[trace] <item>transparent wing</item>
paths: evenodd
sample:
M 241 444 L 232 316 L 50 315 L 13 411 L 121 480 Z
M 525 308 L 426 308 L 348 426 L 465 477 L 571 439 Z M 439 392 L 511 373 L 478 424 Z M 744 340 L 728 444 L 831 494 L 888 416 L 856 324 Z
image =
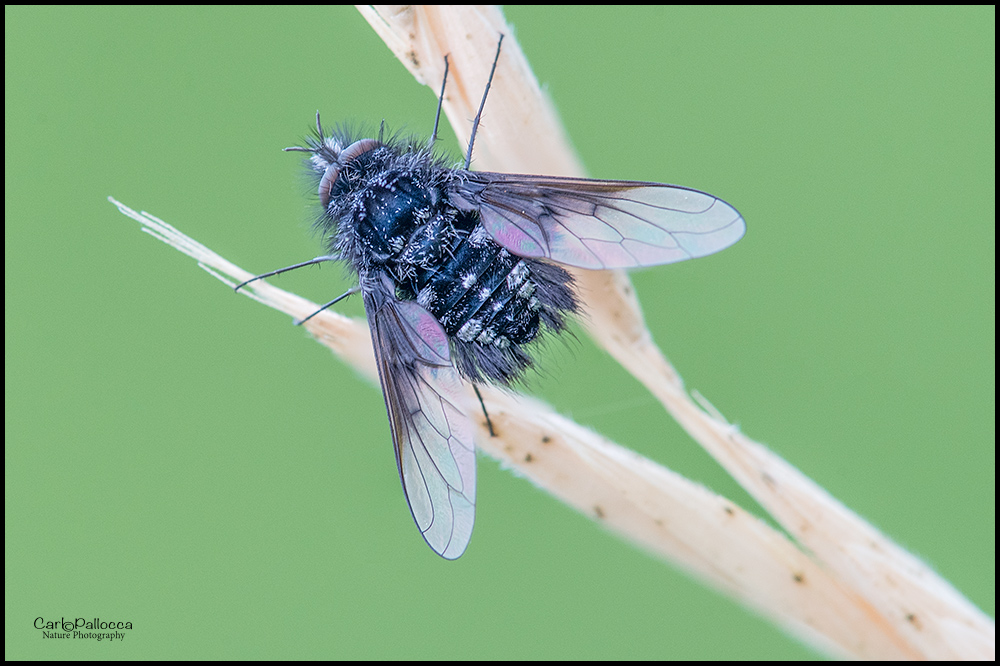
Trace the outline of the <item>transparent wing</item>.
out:
M 729 247 L 745 234 L 745 223 L 739 212 L 722 200 L 702 192 L 672 185 L 630 181 L 613 181 L 469 171 L 466 181 L 458 187 L 460 199 L 479 210 L 484 225 L 496 241 L 515 254 L 528 257 L 545 257 L 568 265 L 591 269 L 628 268 L 670 263 L 707 255 Z
M 430 547 L 445 559 L 455 559 L 465 551 L 471 537 L 475 512 L 475 452 L 472 424 L 459 407 L 463 394 L 462 380 L 451 362 L 447 335 L 431 314 L 414 302 L 396 300 L 387 286 L 364 293 L 380 379 L 387 407 L 398 467 L 405 495 L 415 522 Z

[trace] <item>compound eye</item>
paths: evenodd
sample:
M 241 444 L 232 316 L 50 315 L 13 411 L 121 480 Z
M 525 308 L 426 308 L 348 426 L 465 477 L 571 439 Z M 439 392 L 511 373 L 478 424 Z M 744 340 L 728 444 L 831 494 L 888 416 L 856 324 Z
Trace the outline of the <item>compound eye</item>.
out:
M 363 139 L 353 143 L 340 153 L 338 160 L 327 167 L 319 183 L 318 192 L 321 205 L 324 209 L 328 207 L 332 192 L 342 166 L 363 154 L 378 147 L 380 143 L 373 139 Z
M 340 154 L 339 163 L 344 165 L 363 154 L 377 148 L 380 144 L 377 140 L 371 139 L 362 139 L 350 145 Z
M 327 208 L 331 197 L 332 190 L 340 171 L 340 163 L 334 162 L 327 167 L 321 179 L 318 189 L 318 193 L 321 205 L 324 210 Z

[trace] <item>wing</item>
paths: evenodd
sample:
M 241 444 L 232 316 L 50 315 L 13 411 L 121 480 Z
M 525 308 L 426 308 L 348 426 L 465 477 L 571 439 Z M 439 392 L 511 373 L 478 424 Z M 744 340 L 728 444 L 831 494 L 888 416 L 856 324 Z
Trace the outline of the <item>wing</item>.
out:
M 745 234 L 745 223 L 739 212 L 722 200 L 702 192 L 677 186 L 653 183 L 478 172 L 467 172 L 465 182 L 458 186 L 458 204 L 479 210 L 483 223 L 493 238 L 512 253 L 527 257 L 545 257 L 568 265 L 590 269 L 629 268 L 671 263 L 714 253 L 737 242 Z
M 464 390 L 461 379 L 451 362 L 447 335 L 432 315 L 415 302 L 395 300 L 390 282 L 365 291 L 365 304 L 373 340 L 377 365 L 388 413 L 398 467 L 405 495 L 415 522 L 430 547 L 445 559 L 455 559 L 464 552 L 471 537 L 475 512 L 475 453 L 472 424 L 460 408 Z

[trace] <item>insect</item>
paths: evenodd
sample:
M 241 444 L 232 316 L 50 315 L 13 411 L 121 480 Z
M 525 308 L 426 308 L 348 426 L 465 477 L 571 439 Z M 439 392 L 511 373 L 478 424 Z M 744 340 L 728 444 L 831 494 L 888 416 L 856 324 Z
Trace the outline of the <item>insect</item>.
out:
M 314 174 L 322 212 L 317 224 L 328 246 L 328 255 L 252 278 L 257 279 L 325 261 L 346 261 L 357 275 L 359 285 L 323 306 L 320 311 L 352 293 L 362 293 L 389 419 L 398 470 L 412 515 L 427 545 L 447 560 L 463 554 L 471 537 L 475 511 L 475 451 L 472 421 L 462 412 L 463 381 L 511 386 L 532 364 L 530 346 L 544 333 L 560 333 L 579 306 L 570 274 L 558 264 L 587 269 L 628 268 L 670 263 L 710 254 L 730 246 L 743 236 L 746 225 L 738 212 L 724 201 L 693 189 L 655 183 L 480 172 L 469 170 L 475 136 L 500 54 L 501 36 L 462 168 L 452 167 L 433 152 L 448 73 L 447 57 L 434 130 L 429 141 L 384 136 L 384 125 L 375 138 L 359 137 L 344 129 L 324 130 L 317 112 L 316 133 L 305 145 L 285 149 L 307 153 L 307 168 Z

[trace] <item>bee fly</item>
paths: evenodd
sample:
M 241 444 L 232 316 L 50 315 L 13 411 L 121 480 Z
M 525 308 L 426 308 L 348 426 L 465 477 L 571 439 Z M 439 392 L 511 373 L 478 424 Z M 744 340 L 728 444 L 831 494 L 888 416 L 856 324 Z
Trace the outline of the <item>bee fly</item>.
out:
M 317 112 L 316 135 L 305 146 L 285 149 L 308 153 L 307 165 L 316 178 L 322 213 L 317 223 L 330 254 L 252 278 L 257 279 L 325 261 L 345 260 L 357 274 L 359 285 L 316 311 L 360 290 L 370 327 L 377 365 L 390 423 L 398 470 L 413 518 L 429 546 L 446 560 L 460 557 L 470 541 L 475 511 L 475 451 L 472 421 L 462 412 L 463 381 L 511 386 L 531 365 L 530 344 L 544 332 L 559 333 L 578 306 L 571 276 L 560 264 L 587 269 L 628 268 L 670 263 L 710 254 L 732 245 L 744 235 L 745 224 L 739 213 L 724 201 L 695 190 L 663 184 L 469 171 L 473 144 L 500 53 L 500 43 L 473 128 L 463 168 L 453 168 L 433 152 L 448 71 L 447 57 L 434 130 L 428 143 L 396 137 L 361 138 L 342 128 L 324 132 Z

